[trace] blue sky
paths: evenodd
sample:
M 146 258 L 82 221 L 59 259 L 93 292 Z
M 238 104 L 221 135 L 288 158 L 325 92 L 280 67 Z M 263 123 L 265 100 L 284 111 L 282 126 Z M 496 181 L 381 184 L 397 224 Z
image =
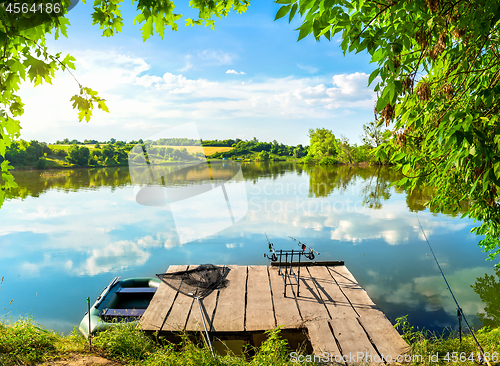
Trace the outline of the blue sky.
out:
M 183 2 L 178 1 L 175 12 L 183 14 L 177 33 L 167 29 L 163 40 L 157 35 L 143 42 L 139 24 L 133 25 L 134 7 L 128 2 L 121 7 L 125 25 L 122 32 L 112 37 L 102 37 L 99 28 L 91 25 L 92 2 L 79 4 L 68 13 L 71 24 L 67 37 L 48 41 L 52 54 L 59 52 L 72 54 L 77 59 L 75 75 L 81 84 L 98 91 L 108 102 L 110 114 L 97 111 L 90 123 L 80 122 L 68 99 L 79 91 L 77 84 L 68 73 L 58 73 L 52 85 L 34 87 L 28 83 L 23 84 L 21 94 L 26 105 L 21 121 L 23 128 L 21 138 L 52 142 L 65 138 L 108 140 L 112 137 L 128 141 L 147 137 L 183 123 L 196 122 L 202 139 L 231 138 L 251 139 L 255 136 L 261 141 L 277 140 L 287 144 L 308 144 L 307 132 L 311 128 L 324 127 L 332 130 L 337 137 L 345 135 L 353 142 L 359 143 L 363 124 L 372 120 L 375 97 L 373 86 L 367 87 L 368 76 L 373 69 L 366 54 L 343 54 L 337 37 L 330 42 L 324 39 L 317 43 L 311 36 L 297 43 L 299 18 L 288 24 L 287 17 L 273 21 L 279 6 L 271 1 L 254 1 L 245 14 L 232 13 L 226 18 L 216 20 L 214 31 L 203 26 L 185 27 L 184 18 L 196 16 Z

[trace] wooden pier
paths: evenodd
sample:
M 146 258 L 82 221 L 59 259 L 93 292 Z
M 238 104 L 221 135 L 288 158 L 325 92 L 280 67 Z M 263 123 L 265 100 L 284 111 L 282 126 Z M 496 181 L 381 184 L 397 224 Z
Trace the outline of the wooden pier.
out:
M 383 364 L 382 357 L 386 363 L 393 363 L 407 350 L 407 345 L 383 313 L 372 301 L 342 262 L 323 262 L 301 267 L 299 296 L 294 297 L 289 286 L 287 290 L 288 297 L 284 297 L 284 286 L 282 278 L 276 266 L 228 266 L 231 270 L 227 277 L 229 283 L 227 287 L 213 292 L 203 300 L 207 323 L 211 334 L 256 334 L 280 326 L 285 330 L 306 329 L 313 353 L 318 356 L 328 354 L 329 359 L 345 364 L 361 363 L 363 357 L 370 364 Z M 175 332 L 204 330 L 198 305 L 194 299 L 182 294 L 162 283 L 141 319 L 142 328 L 146 331 Z M 183 271 L 196 266 L 174 265 L 169 267 L 167 272 Z

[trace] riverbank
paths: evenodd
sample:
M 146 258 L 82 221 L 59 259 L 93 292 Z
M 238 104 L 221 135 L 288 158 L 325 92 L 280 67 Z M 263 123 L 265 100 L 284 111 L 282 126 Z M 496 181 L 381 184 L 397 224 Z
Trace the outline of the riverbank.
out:
M 21 319 L 10 325 L 0 321 L 0 365 L 88 365 L 144 365 L 148 366 L 161 365 L 296 365 L 300 353 L 295 355 L 288 347 L 286 341 L 281 338 L 279 330 L 270 331 L 267 339 L 259 348 L 247 347 L 243 355 L 235 355 L 228 350 L 228 354 L 212 356 L 209 349 L 199 340 L 198 345 L 184 335 L 182 342 L 178 344 L 165 343 L 160 339 L 148 336 L 138 328 L 128 324 L 100 333 L 93 338 L 91 348 L 86 339 L 76 330 L 68 335 L 62 335 L 34 323 L 32 319 Z M 415 330 L 402 318 L 398 323 L 405 339 L 410 344 L 405 365 L 477 365 L 478 347 L 470 335 L 464 335 L 461 343 L 456 333 L 441 336 Z M 475 333 L 492 365 L 499 365 L 500 328 L 492 329 L 484 327 Z M 312 365 L 317 363 L 307 361 L 307 355 L 302 354 L 306 365 Z

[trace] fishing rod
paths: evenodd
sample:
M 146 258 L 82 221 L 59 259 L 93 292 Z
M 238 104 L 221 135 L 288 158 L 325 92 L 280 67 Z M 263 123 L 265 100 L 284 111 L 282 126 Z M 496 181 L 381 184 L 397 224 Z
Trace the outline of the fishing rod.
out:
M 290 236 L 288 237 L 295 241 L 296 241 L 303 251 L 307 248 L 311 251 L 305 255 L 308 259 L 313 260 L 315 257 L 314 253 L 317 253 L 315 254 L 320 255 L 320 253 L 316 251 L 315 250 L 299 240 Z
M 265 234 L 266 238 L 268 242 L 269 250 L 270 253 L 272 253 L 271 256 L 264 254 L 264 257 L 266 257 L 272 261 L 276 262 L 278 260 L 275 249 L 274 250 L 273 244 L 269 239 L 266 233 Z
M 428 245 L 437 265 L 439 270 L 454 301 L 457 307 L 457 313 L 460 313 L 459 321 L 462 317 L 465 322 L 483 358 L 489 366 L 492 366 L 487 358 L 486 359 L 485 353 L 478 341 L 468 322 L 451 289 L 438 261 L 430 244 L 423 228 L 418 217 L 417 212 L 416 214 L 417 220 Z

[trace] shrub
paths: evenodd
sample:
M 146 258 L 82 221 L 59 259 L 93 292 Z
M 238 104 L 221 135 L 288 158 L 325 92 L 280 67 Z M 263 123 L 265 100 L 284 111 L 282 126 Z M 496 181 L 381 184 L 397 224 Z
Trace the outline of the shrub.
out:
M 336 159 L 330 156 L 326 156 L 328 157 L 324 157 L 320 160 L 319 165 L 335 165 L 337 163 Z

